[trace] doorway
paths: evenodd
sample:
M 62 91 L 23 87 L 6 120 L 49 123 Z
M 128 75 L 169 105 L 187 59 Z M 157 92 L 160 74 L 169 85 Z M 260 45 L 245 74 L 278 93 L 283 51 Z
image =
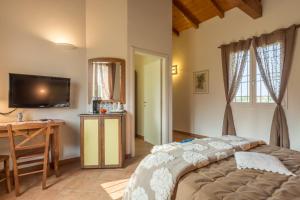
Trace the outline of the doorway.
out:
M 153 145 L 157 145 L 162 144 L 162 74 L 163 58 L 158 56 L 153 55 L 139 52 L 135 52 L 134 56 L 135 78 L 135 120 L 136 124 L 135 129 L 136 136 Z

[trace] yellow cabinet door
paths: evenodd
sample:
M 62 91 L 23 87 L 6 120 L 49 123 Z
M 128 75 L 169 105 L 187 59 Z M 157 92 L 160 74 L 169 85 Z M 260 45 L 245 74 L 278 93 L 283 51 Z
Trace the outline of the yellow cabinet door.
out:
M 104 145 L 103 150 L 104 157 L 103 162 L 103 167 L 119 167 L 122 165 L 121 160 L 121 118 L 104 118 L 103 121 L 103 134 L 104 142 L 103 140 Z
M 98 118 L 92 118 L 88 119 L 84 119 L 83 124 L 84 128 L 83 133 L 83 158 L 84 156 L 83 163 L 84 167 L 99 167 L 99 122 Z

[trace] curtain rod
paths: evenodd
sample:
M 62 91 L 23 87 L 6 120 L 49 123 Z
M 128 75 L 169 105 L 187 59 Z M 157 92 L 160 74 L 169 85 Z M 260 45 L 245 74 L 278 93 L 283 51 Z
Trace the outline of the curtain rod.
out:
M 295 25 L 296 29 L 300 28 L 300 24 L 297 24 Z M 221 46 L 217 47 L 220 48 L 221 48 Z

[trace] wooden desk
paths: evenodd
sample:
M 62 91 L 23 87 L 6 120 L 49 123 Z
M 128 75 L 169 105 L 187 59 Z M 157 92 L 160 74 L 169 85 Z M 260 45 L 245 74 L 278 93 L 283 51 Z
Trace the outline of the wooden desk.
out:
M 22 126 L 22 131 L 30 131 L 42 127 L 50 121 L 52 130 L 51 133 L 50 142 L 51 156 L 51 160 L 53 164 L 56 175 L 57 176 L 59 175 L 58 171 L 59 165 L 60 145 L 60 127 L 64 125 L 65 125 L 65 121 L 61 120 L 58 120 L 54 119 L 56 120 L 42 121 L 32 121 L 16 122 L 12 122 L 0 123 L 0 139 L 3 138 L 8 138 L 8 134 L 7 125 L 11 124 L 13 126 L 15 125 Z

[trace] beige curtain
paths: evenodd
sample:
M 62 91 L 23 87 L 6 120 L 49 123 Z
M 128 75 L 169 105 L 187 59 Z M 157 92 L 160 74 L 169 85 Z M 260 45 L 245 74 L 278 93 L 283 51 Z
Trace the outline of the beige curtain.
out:
M 108 71 L 109 87 L 109 95 L 110 99 L 113 99 L 114 97 L 115 80 L 116 72 L 116 65 L 117 64 L 113 63 L 109 65 Z
M 255 52 L 256 58 L 261 75 L 264 82 L 272 98 L 277 104 L 274 114 L 271 128 L 270 139 L 270 144 L 282 147 L 289 148 L 290 144 L 289 139 L 289 134 L 287 122 L 284 110 L 281 104 L 286 90 L 289 76 L 291 70 L 291 66 L 294 48 L 295 34 L 296 30 L 296 26 L 294 25 L 289 28 L 285 29 L 281 29 L 269 34 L 262 35 L 262 36 L 253 38 L 253 45 Z M 277 79 L 273 74 L 280 73 L 280 79 Z M 274 51 L 275 47 L 276 48 L 281 50 Z M 276 51 L 279 55 L 275 55 Z
M 232 111 L 230 103 L 231 103 L 236 93 L 238 88 L 245 68 L 245 64 L 247 57 L 249 54 L 249 50 L 251 43 L 251 39 L 241 41 L 227 45 L 222 45 L 221 48 L 222 59 L 223 77 L 225 90 L 226 102 L 227 102 L 224 117 L 222 135 L 236 135 L 236 132 L 233 117 Z
M 94 62 L 89 66 L 88 71 L 88 97 L 90 104 L 92 99 L 94 96 L 103 100 L 109 100 L 110 98 L 113 94 L 113 89 L 110 87 L 114 87 L 114 78 L 115 70 L 110 70 L 111 66 L 106 63 Z
M 88 70 L 88 102 L 91 103 L 92 103 L 93 96 L 94 97 L 99 97 L 99 93 L 98 89 L 99 79 L 98 75 L 100 71 L 100 69 L 96 66 L 99 64 L 95 63 L 93 63 L 89 65 Z
M 94 66 L 90 65 L 88 67 L 88 102 L 89 104 L 93 102 L 90 101 L 92 101 L 93 95 L 93 67 Z

